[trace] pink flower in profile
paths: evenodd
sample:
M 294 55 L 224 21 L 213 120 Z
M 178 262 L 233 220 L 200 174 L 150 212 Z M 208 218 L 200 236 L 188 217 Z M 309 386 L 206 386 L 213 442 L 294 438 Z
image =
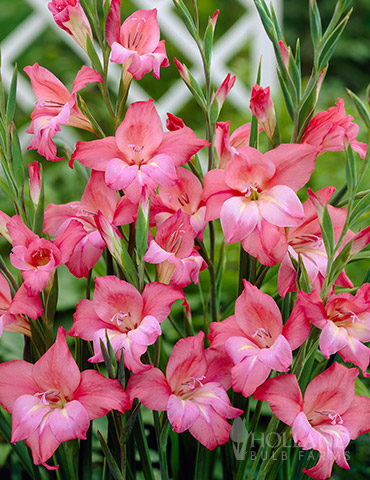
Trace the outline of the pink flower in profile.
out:
M 12 265 L 20 270 L 23 277 L 25 287 L 29 296 L 34 296 L 43 290 L 48 283 L 53 274 L 55 269 L 69 260 L 77 243 L 85 236 L 85 232 L 82 226 L 79 222 L 72 220 L 62 234 L 52 241 L 47 240 L 38 236 L 25 226 L 20 216 L 13 216 L 7 224 L 7 228 L 12 241 L 13 247 L 10 259 Z
M 351 362 L 361 368 L 365 377 L 370 376 L 366 371 L 369 365 L 370 349 L 363 344 L 370 341 L 370 284 L 362 284 L 355 296 L 345 293 L 330 296 L 325 305 L 316 290 L 309 294 L 299 292 L 296 307 L 298 312 L 295 316 L 296 322 L 301 324 L 302 328 L 307 328 L 303 323 L 313 324 L 322 331 L 319 342 L 319 347 L 326 359 L 337 352 L 345 362 Z
M 192 279 L 194 283 L 198 284 L 199 272 L 208 266 L 194 247 L 194 242 L 196 233 L 191 225 L 191 217 L 179 209 L 178 211 L 162 223 L 158 227 L 155 239 L 150 241 L 148 250 L 143 258 L 145 262 L 158 264 L 158 277 L 161 282 L 168 284 L 170 282 L 181 287 L 188 285 Z
M 223 385 L 222 368 L 220 378 L 212 367 L 212 363 L 206 356 L 203 345 L 204 333 L 200 332 L 196 337 L 189 337 L 179 340 L 174 347 L 170 356 L 166 370 L 166 376 L 157 368 L 153 368 L 142 373 L 131 375 L 127 388 L 127 392 L 131 399 L 138 398 L 145 407 L 157 411 L 167 411 L 168 419 L 176 433 L 181 433 L 187 430 L 203 445 L 210 450 L 228 441 L 231 426 L 226 419 L 238 417 L 243 411 L 232 406 Z
M 39 164 L 37 161 L 32 162 L 34 163 L 28 165 L 29 169 L 29 179 L 30 193 L 32 201 L 36 208 L 39 202 L 41 190 L 41 178 Z
M 176 170 L 179 181 L 173 186 L 168 187 L 160 186 L 158 190 L 159 199 L 167 211 L 160 212 L 154 217 L 158 225 L 180 209 L 185 213 L 190 216 L 190 223 L 194 230 L 196 235 L 202 242 L 204 230 L 208 222 L 205 221 L 205 212 L 206 208 L 204 203 L 201 199 L 202 190 L 203 190 L 200 180 L 191 172 L 185 168 L 177 167 Z
M 48 4 L 48 8 L 53 15 L 54 20 L 58 26 L 64 30 L 87 52 L 87 37 L 90 37 L 91 41 L 93 39 L 91 27 L 85 13 L 78 0 L 53 0 Z
M 276 118 L 273 101 L 270 96 L 270 86 L 264 89 L 258 85 L 254 85 L 252 88 L 251 98 L 250 102 L 250 106 L 253 115 L 257 118 L 258 122 L 262 127 L 268 137 L 272 138 L 275 130 L 276 124 Z
M 287 237 L 288 248 L 286 254 L 282 260 L 278 275 L 278 290 L 281 297 L 285 296 L 287 292 L 297 291 L 296 278 L 296 270 L 292 262 L 292 258 L 298 262 L 299 256 L 303 263 L 308 275 L 311 286 L 321 291 L 322 284 L 326 274 L 327 264 L 327 255 L 322 237 L 320 224 L 315 203 L 320 202 L 320 209 L 326 204 L 332 221 L 334 232 L 334 238 L 337 242 L 344 226 L 347 215 L 346 209 L 338 208 L 332 206 L 328 203 L 335 190 L 335 187 L 326 187 L 313 194 L 309 188 L 309 199 L 303 204 L 304 214 L 304 218 L 302 222 L 299 226 L 290 228 Z M 351 289 L 352 284 L 343 271 L 336 281 L 336 284 L 347 286 Z
M 220 322 L 211 322 L 209 338 L 212 348 L 226 352 L 231 359 L 234 365 L 231 370 L 233 391 L 240 392 L 246 397 L 250 396 L 267 378 L 272 370 L 287 372 L 292 361 L 292 350 L 302 344 L 308 335 L 305 331 L 301 331 L 290 321 L 284 328 L 280 311 L 273 299 L 268 295 L 263 293 L 256 287 L 244 280 L 244 290 L 235 302 L 235 314 Z
M 320 453 L 319 461 L 315 466 L 309 469 L 304 468 L 303 472 L 313 478 L 320 479 L 330 478 L 334 462 L 344 469 L 350 469 L 345 456 L 345 450 L 350 440 L 356 439 L 360 435 L 370 430 L 370 398 L 355 395 L 355 381 L 359 371 L 355 368 L 348 369 L 335 362 L 331 367 L 312 380 L 307 387 L 303 398 L 296 376 L 291 374 L 278 376 L 268 380 L 256 391 L 254 398 L 268 401 L 273 412 L 281 421 L 292 427 L 293 440 L 304 450 L 314 449 Z
M 98 261 L 106 245 L 99 232 L 96 220 L 99 211 L 110 224 L 117 226 L 128 224 L 134 221 L 137 209 L 126 197 L 117 198 L 117 193 L 106 186 L 103 172 L 93 171 L 87 184 L 81 200 L 62 205 L 49 204 L 45 212 L 45 218 L 44 231 L 51 235 L 61 235 L 73 219 L 84 227 L 85 236 L 78 242 L 71 256 L 66 264 L 72 274 L 79 278 L 86 277 L 91 269 Z
M 51 467 L 45 463 L 53 454 L 62 442 L 77 438 L 85 439 L 91 420 L 104 416 L 114 408 L 123 413 L 131 406 L 128 396 L 117 380 L 108 379 L 94 370 L 86 370 L 81 373 L 69 350 L 65 339 L 66 331 L 59 326 L 56 342 L 34 365 L 22 360 L 8 361 L 0 365 L 0 403 L 12 416 L 12 444 L 24 439 L 32 452 L 33 460 L 36 465 L 43 464 L 48 470 L 54 470 L 59 466 Z
M 8 283 L 3 275 L 0 272 L 0 337 L 3 331 L 8 331 L 17 332 L 31 337 L 31 328 L 27 316 L 34 320 L 43 314 L 43 310 L 39 296 L 35 296 L 29 297 L 23 283 L 12 300 L 11 292 Z
M 243 249 L 266 265 L 273 265 L 282 258 L 287 248 L 284 227 L 298 226 L 304 218 L 303 208 L 295 192 L 305 185 L 314 169 L 317 150 L 314 146 L 294 144 L 282 144 L 264 155 L 253 148 L 245 146 L 238 149 L 228 164 L 225 170 L 217 169 L 211 170 L 205 175 L 203 197 L 206 202 L 206 221 L 220 218 L 222 227 L 227 243 L 233 243 L 241 241 Z
M 234 154 L 237 153 L 240 148 L 244 146 L 249 146 L 251 123 L 247 123 L 238 128 L 230 135 L 229 131 L 230 125 L 230 121 L 225 122 L 217 122 L 215 130 L 215 148 L 220 161 L 219 166 L 220 169 L 225 169 Z
M 153 75 L 159 79 L 160 75 L 160 67 L 167 67 L 169 64 L 166 53 L 164 40 L 160 41 L 160 32 L 157 17 L 157 9 L 147 10 L 138 10 L 131 15 L 120 25 L 121 21 L 120 10 L 121 0 L 112 0 L 110 10 L 106 24 L 106 36 L 108 44 L 111 46 L 111 61 L 122 65 L 136 80 L 140 80 L 146 73 L 153 71 Z
M 25 67 L 24 70 L 30 78 L 33 89 L 38 100 L 35 103 L 35 108 L 31 115 L 32 121 L 27 133 L 35 134 L 27 149 L 36 149 L 38 153 L 44 156 L 48 160 L 55 161 L 64 159 L 57 156 L 57 148 L 53 141 L 53 137 L 60 129 L 60 125 L 68 125 L 87 130 L 93 131 L 90 122 L 82 113 L 77 104 L 76 93 L 85 87 L 87 83 L 98 82 L 102 82 L 101 76 L 89 67 L 83 66 L 77 74 L 72 87 L 72 93 L 70 93 L 60 80 L 49 71 L 35 63 L 34 65 Z
M 339 97 L 335 107 L 330 107 L 328 111 L 320 112 L 314 116 L 306 128 L 302 142 L 319 147 L 321 152 L 328 151 L 336 151 L 343 150 L 346 143 L 350 143 L 353 150 L 359 153 L 362 159 L 366 155 L 367 145 L 356 140 L 359 130 L 358 124 L 353 123 L 352 115 L 346 115 L 344 105 L 344 100 Z
M 157 185 L 172 186 L 178 181 L 175 167 L 184 164 L 197 152 L 209 142 L 198 138 L 188 126 L 175 131 L 163 132 L 161 121 L 152 100 L 144 102 L 135 102 L 129 106 L 124 120 L 118 128 L 115 136 L 88 142 L 77 142 L 76 149 L 71 159 L 71 164 L 76 159 L 92 169 L 105 172 L 105 180 L 108 186 L 114 190 L 123 190 L 128 197 L 133 203 L 137 203 L 149 193 L 154 193 Z
M 84 299 L 78 303 L 70 336 L 78 336 L 86 340 L 93 340 L 94 356 L 89 359 L 90 362 L 103 362 L 100 343 L 101 339 L 106 345 L 106 333 L 109 338 L 114 352 L 118 361 L 123 351 L 125 366 L 136 373 L 152 367 L 141 362 L 140 358 L 147 350 L 148 346 L 153 344 L 161 333 L 160 325 L 167 317 L 175 300 L 184 298 L 182 290 L 172 286 L 164 285 L 160 283 L 151 283 L 146 285 L 142 294 L 132 285 L 113 276 L 95 278 L 96 287 L 92 301 Z

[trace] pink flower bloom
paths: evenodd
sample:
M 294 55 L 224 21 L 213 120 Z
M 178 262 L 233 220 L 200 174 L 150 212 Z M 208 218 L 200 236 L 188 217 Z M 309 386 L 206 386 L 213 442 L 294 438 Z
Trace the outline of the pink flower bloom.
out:
M 58 236 L 53 242 L 39 237 L 25 226 L 22 221 L 20 216 L 13 216 L 7 224 L 7 228 L 11 237 L 13 246 L 12 252 L 10 255 L 10 260 L 13 266 L 19 269 L 24 279 L 24 284 L 29 296 L 34 296 L 43 290 L 57 267 L 67 262 L 71 256 L 76 245 L 81 239 L 86 234 L 80 222 L 72 221 L 60 236 Z
M 191 172 L 185 168 L 177 167 L 176 172 L 179 180 L 176 185 L 168 187 L 160 186 L 158 190 L 159 198 L 163 205 L 168 210 L 158 214 L 155 217 L 157 224 L 161 223 L 180 209 L 185 213 L 190 216 L 190 223 L 198 237 L 203 241 L 203 233 L 207 223 L 205 220 L 205 212 L 206 208 L 204 203 L 201 199 L 202 189 L 201 181 Z
M 66 331 L 59 326 L 56 342 L 34 365 L 22 360 L 9 361 L 0 365 L 0 404 L 12 414 L 12 444 L 24 439 L 32 452 L 34 464 L 43 464 L 49 470 L 57 469 L 44 463 L 50 458 L 61 443 L 75 438 L 86 439 L 86 434 L 91 420 L 104 416 L 113 408 L 123 413 L 130 407 L 129 398 L 117 380 L 107 379 L 94 370 L 87 370 L 81 373 L 69 350 L 65 339 Z
M 194 247 L 194 241 L 196 233 L 191 225 L 190 216 L 178 209 L 178 211 L 158 226 L 155 240 L 151 240 L 147 251 L 143 258 L 145 262 L 158 264 L 158 277 L 161 282 L 168 284 L 170 282 L 181 287 L 188 285 L 192 279 L 194 283 L 198 284 L 199 272 L 208 267 L 200 255 L 199 255 Z
M 369 364 L 370 349 L 363 344 L 370 341 L 370 284 L 363 284 L 354 296 L 348 293 L 330 296 L 325 306 L 316 290 L 309 294 L 299 292 L 298 299 L 296 304 L 299 314 L 295 316 L 297 322 L 301 323 L 304 329 L 304 322 L 313 324 L 322 331 L 319 342 L 320 349 L 326 358 L 338 352 L 345 362 L 351 362 L 362 369 L 364 376 L 370 376 L 366 371 Z
M 320 209 L 326 204 L 333 224 L 335 241 L 338 240 L 344 225 L 346 219 L 347 213 L 346 209 L 336 208 L 328 204 L 331 197 L 335 190 L 335 187 L 327 187 L 314 194 L 309 190 L 309 199 L 303 204 L 304 214 L 303 222 L 299 226 L 290 228 L 287 235 L 288 249 L 281 263 L 278 275 L 278 290 L 281 297 L 285 296 L 287 292 L 296 291 L 296 271 L 290 258 L 294 258 L 297 262 L 299 255 L 304 265 L 308 275 L 311 286 L 321 291 L 322 282 L 326 274 L 327 264 L 327 256 L 321 232 L 317 211 L 315 207 L 315 202 L 320 201 Z M 337 279 L 336 284 L 352 287 L 352 284 L 344 272 Z
M 92 301 L 84 299 L 78 303 L 70 336 L 78 336 L 86 340 L 92 340 L 94 347 L 94 356 L 89 359 L 90 362 L 103 362 L 100 344 L 100 339 L 106 344 L 106 331 L 118 361 L 123 350 L 125 366 L 134 372 L 139 372 L 152 367 L 142 363 L 139 357 L 147 351 L 148 345 L 152 345 L 161 333 L 160 324 L 168 317 L 172 305 L 176 299 L 184 298 L 182 290 L 175 287 L 164 285 L 160 283 L 152 283 L 146 285 L 142 294 L 132 285 L 113 276 L 95 278 L 96 287 Z
M 270 96 L 270 86 L 264 89 L 258 85 L 254 85 L 252 88 L 251 98 L 250 102 L 250 106 L 253 115 L 257 118 L 258 122 L 262 127 L 266 133 L 266 134 L 271 139 L 275 131 L 276 123 L 276 119 L 273 101 Z
M 240 148 L 227 165 L 225 171 L 220 169 L 211 170 L 205 175 L 203 197 L 206 202 L 206 221 L 220 218 L 222 227 L 227 243 L 234 243 L 240 241 L 245 251 L 258 258 L 260 262 L 266 265 L 272 265 L 281 259 L 287 248 L 285 234 L 281 227 L 297 226 L 302 222 L 304 215 L 303 208 L 295 192 L 307 182 L 314 168 L 316 156 L 316 148 L 306 145 L 283 144 L 275 149 L 263 154 L 252 148 L 245 146 Z
M 227 352 L 234 365 L 231 370 L 233 390 L 241 393 L 246 397 L 250 396 L 268 377 L 272 369 L 281 372 L 286 372 L 292 361 L 292 350 L 298 347 L 307 338 L 308 332 L 299 330 L 291 321 L 284 328 L 280 311 L 273 299 L 248 282 L 244 279 L 244 290 L 235 302 L 235 314 L 220 322 L 211 322 L 209 338 L 212 348 Z
M 158 185 L 173 186 L 178 180 L 175 167 L 185 163 L 208 142 L 197 138 L 190 128 L 186 127 L 170 132 L 163 132 L 160 118 L 154 106 L 153 100 L 144 102 L 137 102 L 130 105 L 128 109 L 124 120 L 117 130 L 115 136 L 88 142 L 78 142 L 71 161 L 78 160 L 83 164 L 93 169 L 105 172 L 105 180 L 108 186 L 114 190 L 122 189 L 133 203 L 139 203 L 142 197 L 154 192 Z
M 53 17 L 57 25 L 64 30 L 87 52 L 87 37 L 90 37 L 91 41 L 93 39 L 91 27 L 85 13 L 78 0 L 53 0 L 48 4 L 48 8 L 53 15 Z
M 120 8 L 121 0 L 112 0 L 110 12 L 107 19 L 106 28 L 106 35 L 107 41 L 112 50 L 111 61 L 123 65 L 127 70 L 136 80 L 140 80 L 146 73 L 153 71 L 153 75 L 159 79 L 160 75 L 160 67 L 167 67 L 169 64 L 166 53 L 164 40 L 160 41 L 160 32 L 157 17 L 157 9 L 147 10 L 139 10 L 135 12 L 125 20 L 121 26 Z
M 34 205 L 37 206 L 39 202 L 41 187 L 41 179 L 39 165 L 37 161 L 35 161 L 31 164 L 29 164 L 29 172 L 30 192 L 31 198 Z
M 169 131 L 173 131 L 186 127 L 186 126 L 182 119 L 170 113 L 167 113 L 166 127 Z
M 312 478 L 323 479 L 330 477 L 334 461 L 342 468 L 350 469 L 345 457 L 345 450 L 350 440 L 370 430 L 370 398 L 355 395 L 355 380 L 358 374 L 358 370 L 354 368 L 348 369 L 335 362 L 331 367 L 312 380 L 307 387 L 303 398 L 295 375 L 282 375 L 268 380 L 255 392 L 255 398 L 268 401 L 273 412 L 281 421 L 291 426 L 294 441 L 304 450 L 314 449 L 320 452 L 319 462 L 312 468 L 302 470 Z
M 27 149 L 36 149 L 38 153 L 44 156 L 48 160 L 55 161 L 64 159 L 57 156 L 57 150 L 52 138 L 60 129 L 60 125 L 68 125 L 87 130 L 92 131 L 91 123 L 82 113 L 77 104 L 76 93 L 85 87 L 87 83 L 98 82 L 102 82 L 100 75 L 90 68 L 83 66 L 77 74 L 72 87 L 72 93 L 70 93 L 60 80 L 54 76 L 51 72 L 35 63 L 34 65 L 25 67 L 24 70 L 30 78 L 33 89 L 38 100 L 36 101 L 34 110 L 31 115 L 32 121 L 27 132 L 35 135 Z
M 12 300 L 10 289 L 8 283 L 3 275 L 0 273 L 0 337 L 3 331 L 7 331 L 18 332 L 31 337 L 31 330 L 29 322 L 26 315 L 34 320 L 43 314 L 43 310 L 39 296 L 29 297 L 23 283 Z
M 224 388 L 218 379 L 217 375 L 205 353 L 203 346 L 204 333 L 200 332 L 196 337 L 188 337 L 177 342 L 173 349 L 166 368 L 166 377 L 157 367 L 136 375 L 132 375 L 128 384 L 127 391 L 131 399 L 138 397 L 142 404 L 148 408 L 158 411 L 167 411 L 168 418 L 176 434 L 187 430 L 203 445 L 210 450 L 228 441 L 231 427 L 225 418 L 234 418 L 243 413 L 242 410 L 232 407 L 230 401 Z
M 87 276 L 89 271 L 98 261 L 106 244 L 99 232 L 96 217 L 99 212 L 111 226 L 118 226 L 133 222 L 138 208 L 125 197 L 117 198 L 117 193 L 106 186 L 103 172 L 92 171 L 92 173 L 80 202 L 76 201 L 63 205 L 49 204 L 45 212 L 45 218 L 44 231 L 51 235 L 60 235 L 73 220 L 83 226 L 85 233 L 84 237 L 77 243 L 70 258 L 66 264 L 72 274 L 79 278 Z
M 365 143 L 359 142 L 356 139 L 359 129 L 358 125 L 352 122 L 354 118 L 350 115 L 346 116 L 343 99 L 339 98 L 335 107 L 331 107 L 328 111 L 320 112 L 314 116 L 306 128 L 302 143 L 307 143 L 319 147 L 321 151 L 336 151 L 343 150 L 346 143 L 350 143 L 352 148 L 363 158 L 365 157 L 367 146 Z
M 249 146 L 251 123 L 247 123 L 238 128 L 230 135 L 229 133 L 230 121 L 226 122 L 217 122 L 215 132 L 215 148 L 220 161 L 219 166 L 220 169 L 225 169 L 234 154 L 236 154 L 241 147 L 245 146 Z

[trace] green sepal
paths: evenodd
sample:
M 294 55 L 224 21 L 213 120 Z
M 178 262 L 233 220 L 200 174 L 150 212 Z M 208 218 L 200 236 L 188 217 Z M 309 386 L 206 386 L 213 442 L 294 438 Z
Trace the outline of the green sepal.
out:
M 199 104 L 202 106 L 206 107 L 206 100 L 203 92 L 199 84 L 195 78 L 192 74 L 188 68 L 188 73 L 190 80 L 193 94 L 196 98 Z
M 130 283 L 132 283 L 137 289 L 138 287 L 138 274 L 131 257 L 128 252 L 124 245 L 122 245 L 121 252 L 121 257 L 119 263 L 122 267 L 125 275 Z
M 139 204 L 138 212 L 137 214 L 136 225 L 135 238 L 138 261 L 141 262 L 144 255 L 147 250 L 148 246 L 149 219 L 150 207 L 150 200 L 149 202 L 148 209 L 146 215 L 143 209 L 141 204 Z
M 91 61 L 93 67 L 103 78 L 104 72 L 103 74 L 103 69 L 101 63 L 94 46 L 92 41 L 89 35 L 87 35 L 86 40 L 86 45 L 87 53 Z
M 5 121 L 7 127 L 9 128 L 13 120 L 16 106 L 16 100 L 17 78 L 17 65 L 15 65 L 11 82 L 9 92 L 7 103 Z
M 368 109 L 365 105 L 356 94 L 354 94 L 351 90 L 347 89 L 346 90 L 347 94 L 349 95 L 353 102 L 358 112 L 365 124 L 369 132 L 370 130 L 370 115 Z
M 334 230 L 332 222 L 330 215 L 328 211 L 327 205 L 325 205 L 323 209 L 322 221 L 320 225 L 322 236 L 324 242 L 325 248 L 329 257 L 331 256 L 334 250 L 335 245 L 334 234 Z
M 346 177 L 348 188 L 348 192 L 350 197 L 352 197 L 352 193 L 354 192 L 356 185 L 357 176 L 356 169 L 356 161 L 353 152 L 353 151 L 349 144 L 348 146 L 345 150 L 346 160 Z
M 115 379 L 117 370 L 117 361 L 111 345 L 107 330 L 105 331 L 106 345 L 100 337 L 100 346 L 105 365 L 107 369 L 109 378 Z
M 349 241 L 343 248 L 335 259 L 332 265 L 330 272 L 329 285 L 332 285 L 335 281 L 347 263 L 350 258 L 350 253 L 352 246 L 352 241 Z
M 370 203 L 370 193 L 368 193 L 365 197 L 360 200 L 352 211 L 349 218 L 349 227 L 351 228 L 356 222 L 364 213 L 369 211 Z
M 118 465 L 111 451 L 108 446 L 99 430 L 98 429 L 97 434 L 98 438 L 100 442 L 103 452 L 107 462 L 109 470 L 114 480 L 125 480 L 123 474 L 122 474 Z
M 42 235 L 44 226 L 44 211 L 45 207 L 44 194 L 44 184 L 43 169 L 41 163 L 39 166 L 40 172 L 41 184 L 39 201 L 34 215 L 33 226 L 33 232 L 40 236 Z M 29 205 L 33 205 L 32 200 Z
M 289 115 L 292 120 L 294 119 L 294 109 L 293 102 L 292 98 L 285 81 L 282 75 L 278 69 L 277 71 L 278 77 L 285 102 L 287 109 Z
M 211 18 L 209 18 L 207 27 L 205 32 L 204 39 L 204 56 L 206 65 L 209 67 L 211 63 L 212 49 L 213 45 L 214 33 L 214 28 L 212 23 Z

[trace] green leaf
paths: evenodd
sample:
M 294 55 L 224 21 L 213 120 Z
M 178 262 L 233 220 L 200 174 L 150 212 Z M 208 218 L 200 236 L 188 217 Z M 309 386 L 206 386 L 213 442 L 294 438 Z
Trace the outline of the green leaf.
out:
M 195 39 L 199 40 L 199 36 L 198 35 L 196 26 L 192 17 L 189 11 L 186 6 L 182 0 L 173 0 L 174 3 L 178 11 L 183 19 L 184 23 L 192 37 Z
M 362 396 L 366 396 L 364 397 L 370 398 L 370 393 L 368 389 L 364 383 L 360 378 L 356 378 L 355 381 L 355 395 Z
M 35 212 L 33 224 L 33 230 L 37 235 L 41 236 L 43 232 L 44 222 L 44 211 L 45 207 L 44 190 L 44 179 L 42 166 L 40 163 L 39 167 L 40 171 L 41 183 L 40 195 L 38 204 Z M 31 200 L 30 204 L 32 204 L 33 205 Z
M 322 36 L 322 28 L 320 14 L 317 4 L 316 0 L 314 0 L 309 2 L 309 16 L 311 36 L 315 50 L 318 46 Z
M 355 223 L 363 214 L 364 213 L 368 211 L 370 206 L 370 193 L 360 200 L 356 206 L 352 211 L 349 218 L 349 227 L 350 227 L 355 224 Z
M 348 188 L 349 196 L 352 197 L 352 193 L 354 192 L 356 185 L 357 176 L 356 171 L 356 161 L 354 157 L 353 151 L 350 145 L 345 149 L 346 161 L 346 176 Z
M 150 206 L 149 204 L 146 215 L 140 203 L 139 205 L 137 216 L 136 225 L 135 237 L 138 260 L 141 261 L 143 256 L 144 256 L 148 246 L 149 217 L 150 210 Z
M 338 25 L 329 36 L 323 46 L 320 53 L 319 57 L 318 66 L 318 70 L 321 71 L 329 61 L 333 54 L 339 40 L 350 17 L 352 9 L 346 16 Z
M 105 365 L 107 369 L 109 378 L 115 379 L 116 377 L 116 370 L 117 362 L 114 355 L 114 352 L 112 356 L 112 349 L 108 335 L 107 331 L 106 329 L 105 335 L 108 348 L 107 347 L 104 342 L 101 338 L 99 339 L 101 352 L 104 360 Z
M 329 284 L 333 284 L 345 266 L 348 262 L 350 256 L 350 252 L 352 247 L 352 241 L 349 241 L 343 248 L 334 261 L 332 267 L 330 271 Z
M 334 231 L 332 222 L 328 210 L 327 205 L 324 206 L 322 224 L 320 225 L 323 239 L 326 250 L 329 257 L 331 256 L 334 250 L 335 243 L 334 238 Z
M 278 69 L 277 71 L 278 77 L 285 102 L 287 109 L 289 115 L 292 120 L 294 119 L 294 110 L 293 101 L 290 93 L 287 87 L 285 80 L 284 80 L 282 75 Z
M 117 464 L 117 463 L 112 454 L 100 431 L 97 431 L 97 435 L 99 440 L 105 457 L 111 474 L 112 476 L 115 480 L 124 480 L 124 477 L 121 472 Z
M 367 129 L 370 131 L 370 116 L 368 108 L 365 105 L 356 94 L 354 94 L 351 90 L 347 89 L 346 90 L 347 94 L 349 95 L 353 102 L 357 110 L 365 124 Z
M 17 131 L 14 125 L 11 131 L 11 139 L 12 159 L 12 163 L 14 178 L 17 186 L 20 191 L 23 187 L 24 181 L 24 170 L 22 154 L 19 140 Z
M 92 63 L 93 68 L 103 77 L 103 69 L 101 63 L 94 46 L 92 41 L 89 35 L 87 35 L 86 42 L 87 53 Z
M 208 23 L 205 33 L 204 38 L 204 52 L 205 62 L 208 67 L 210 66 L 211 62 L 212 49 L 213 45 L 214 32 L 214 28 L 210 17 Z
M 273 36 L 274 27 L 273 22 L 271 18 L 271 15 L 264 0 L 260 1 L 261 0 L 255 0 L 255 4 L 261 19 L 263 25 L 265 30 L 271 41 L 272 41 L 274 37 Z
M 10 87 L 6 111 L 6 119 L 5 119 L 7 127 L 9 128 L 13 120 L 16 106 L 16 100 L 17 78 L 17 65 L 15 65 Z

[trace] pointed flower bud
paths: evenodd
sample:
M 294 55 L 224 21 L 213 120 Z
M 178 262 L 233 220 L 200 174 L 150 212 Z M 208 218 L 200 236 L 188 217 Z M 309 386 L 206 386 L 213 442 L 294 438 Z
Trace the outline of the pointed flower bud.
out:
M 250 107 L 254 116 L 255 116 L 267 135 L 270 139 L 272 138 L 275 130 L 276 124 L 276 119 L 273 101 L 270 96 L 270 87 L 263 89 L 260 85 L 255 85 L 252 87 L 252 91 L 250 103 Z
M 289 65 L 290 47 L 287 47 L 284 42 L 280 40 L 278 43 L 283 62 L 288 71 Z
M 36 208 L 39 202 L 41 187 L 41 177 L 40 172 L 39 165 L 37 161 L 35 161 L 31 164 L 29 164 L 29 171 L 30 189 L 31 199 Z

